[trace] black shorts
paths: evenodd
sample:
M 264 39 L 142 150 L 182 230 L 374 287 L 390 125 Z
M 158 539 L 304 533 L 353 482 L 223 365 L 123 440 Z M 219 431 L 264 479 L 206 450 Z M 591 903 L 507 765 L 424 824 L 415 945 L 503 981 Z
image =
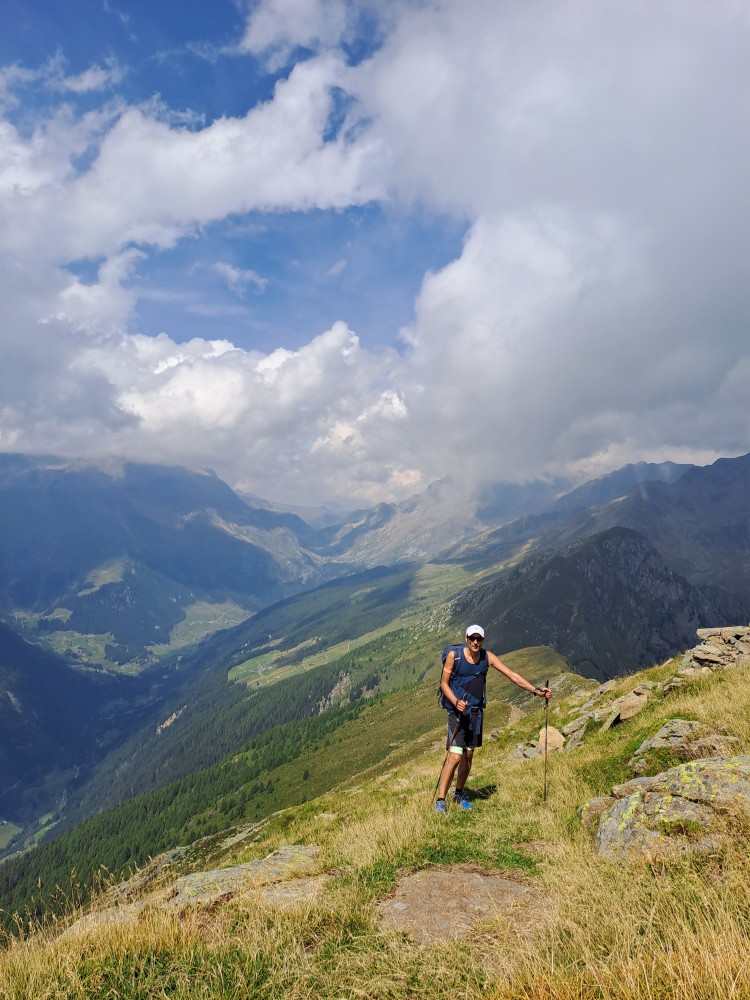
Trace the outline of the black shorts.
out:
M 482 732 L 483 712 L 482 708 L 476 708 L 459 715 L 452 711 L 448 711 L 448 729 L 446 749 L 450 751 L 453 747 L 458 752 L 463 752 L 464 749 L 474 749 L 482 745 Z

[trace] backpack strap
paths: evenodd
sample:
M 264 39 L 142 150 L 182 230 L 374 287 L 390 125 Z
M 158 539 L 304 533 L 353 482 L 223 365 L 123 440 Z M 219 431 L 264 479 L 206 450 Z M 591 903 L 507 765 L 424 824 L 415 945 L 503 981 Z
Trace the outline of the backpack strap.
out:
M 449 645 L 443 650 L 442 661 L 442 668 L 444 668 L 448 654 L 452 651 L 454 654 L 454 659 L 449 684 L 452 679 L 463 654 L 463 644 L 459 645 Z M 443 693 L 440 684 L 438 687 L 438 701 L 441 707 L 448 710 L 454 708 L 447 700 Z

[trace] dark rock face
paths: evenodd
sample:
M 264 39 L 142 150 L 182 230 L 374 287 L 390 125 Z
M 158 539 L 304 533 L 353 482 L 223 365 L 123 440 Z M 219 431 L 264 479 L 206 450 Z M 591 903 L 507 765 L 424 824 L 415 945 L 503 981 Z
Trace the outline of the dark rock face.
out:
M 675 482 L 646 482 L 620 500 L 590 509 L 555 530 L 550 542 L 557 545 L 617 526 L 631 528 L 648 538 L 669 565 L 694 585 L 714 585 L 735 594 L 747 594 L 750 589 L 750 454 L 732 459 L 721 459 L 709 466 L 689 469 Z
M 715 587 L 696 586 L 672 570 L 645 537 L 629 529 L 615 528 L 569 546 L 559 552 L 534 557 L 500 579 L 467 592 L 454 607 L 461 615 L 483 620 L 494 649 L 506 650 L 545 643 L 560 652 L 579 673 L 602 680 L 660 662 L 688 646 L 698 627 L 717 621 L 748 620 L 750 609 L 747 602 Z

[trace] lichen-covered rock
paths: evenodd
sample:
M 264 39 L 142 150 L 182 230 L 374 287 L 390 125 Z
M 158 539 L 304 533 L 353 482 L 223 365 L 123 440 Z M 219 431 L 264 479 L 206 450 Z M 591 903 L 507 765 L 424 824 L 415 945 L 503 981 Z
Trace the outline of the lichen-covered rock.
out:
M 615 858 L 629 854 L 672 859 L 692 853 L 716 849 L 721 840 L 722 817 L 729 815 L 750 818 L 750 756 L 737 756 L 732 758 L 691 761 L 651 778 L 639 778 L 613 789 L 611 804 L 600 812 L 596 841 L 599 852 L 606 857 Z
M 598 829 L 598 825 L 603 811 L 611 806 L 613 801 L 611 796 L 604 796 L 591 799 L 578 808 L 578 814 L 581 820 L 583 826 L 590 834 L 595 835 Z
M 690 742 L 689 751 L 695 758 L 721 758 L 731 756 L 740 740 L 727 734 L 715 733 L 708 733 Z
M 167 897 L 167 903 L 179 909 L 194 902 L 213 902 L 225 896 L 230 896 L 252 884 L 257 886 L 290 878 L 312 868 L 320 849 L 313 845 L 291 845 L 279 848 L 266 858 L 217 870 L 191 873 L 176 880 Z
M 693 720 L 673 719 L 664 724 L 653 736 L 643 742 L 630 760 L 630 764 L 636 774 L 643 774 L 648 768 L 648 752 L 668 749 L 683 759 L 713 758 L 724 758 L 732 755 L 738 742 L 736 738 L 723 733 L 701 732 L 702 726 L 700 722 Z
M 643 742 L 635 752 L 634 756 L 639 756 L 650 750 L 665 749 L 678 749 L 684 747 L 687 743 L 701 728 L 701 723 L 695 720 L 673 719 L 667 722 L 651 737 Z
M 150 909 L 182 912 L 196 905 L 207 907 L 220 905 L 234 898 L 254 892 L 261 901 L 277 906 L 314 901 L 320 894 L 327 876 L 313 873 L 321 850 L 317 845 L 289 845 L 280 847 L 265 858 L 221 869 L 194 872 L 178 878 L 172 883 L 152 891 L 132 902 L 125 902 L 126 895 L 120 892 L 116 900 L 111 894 L 104 897 L 96 908 L 76 920 L 65 932 L 69 935 L 84 934 L 98 927 L 129 924 L 137 921 L 142 913 Z

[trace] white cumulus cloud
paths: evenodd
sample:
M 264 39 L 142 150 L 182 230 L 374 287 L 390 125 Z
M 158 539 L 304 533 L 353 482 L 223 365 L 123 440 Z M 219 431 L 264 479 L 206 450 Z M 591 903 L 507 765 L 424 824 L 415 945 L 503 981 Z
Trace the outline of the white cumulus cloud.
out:
M 82 115 L 66 104 L 19 125 L 16 94 L 40 81 L 16 65 L 0 70 L 6 116 L 0 120 L 0 292 L 3 302 L 0 447 L 206 464 L 255 493 L 304 503 L 341 497 L 367 502 L 400 497 L 447 473 L 515 480 L 576 469 L 590 473 L 642 458 L 701 461 L 750 449 L 750 414 L 746 402 L 749 336 L 750 177 L 750 19 L 742 3 L 588 0 L 501 4 L 493 0 L 408 0 L 384 6 L 335 0 L 264 0 L 252 8 L 232 59 L 264 58 L 283 71 L 269 100 L 205 125 L 198 118 L 113 99 Z M 159 252 L 204 235 L 213 224 L 256 212 L 272 227 L 277 213 L 336 212 L 374 201 L 397 212 L 448 213 L 466 225 L 465 240 L 456 260 L 424 276 L 411 321 L 383 347 L 364 346 L 342 308 L 323 330 L 311 326 L 295 345 L 251 351 L 211 334 L 208 307 L 206 337 L 184 338 L 176 328 L 151 337 L 138 330 L 138 296 L 160 295 L 133 280 Z M 121 65 L 92 61 L 87 72 L 68 77 L 58 59 L 37 72 L 51 91 L 87 92 L 116 85 Z M 211 253 L 203 261 L 250 309 L 248 290 L 273 292 L 264 268 L 241 268 Z M 353 34 L 369 17 L 381 42 L 358 61 L 350 57 Z M 347 261 L 342 256 L 326 276 L 342 275 Z

